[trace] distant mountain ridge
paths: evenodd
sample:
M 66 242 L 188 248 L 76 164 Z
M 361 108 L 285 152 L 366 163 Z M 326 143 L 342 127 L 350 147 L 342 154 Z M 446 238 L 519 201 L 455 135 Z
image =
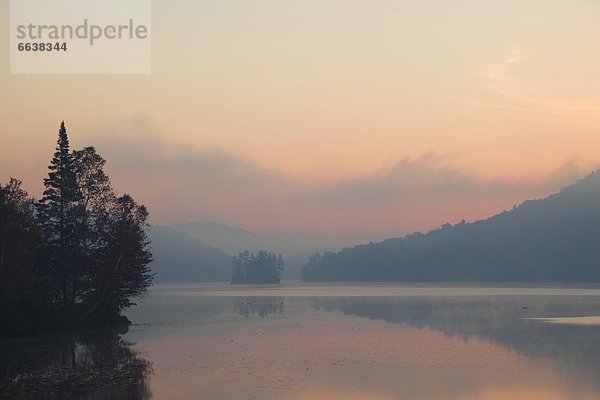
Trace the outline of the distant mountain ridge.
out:
M 155 283 L 171 283 L 217 281 L 227 282 L 231 277 L 231 256 L 216 248 L 208 245 L 184 233 L 179 232 L 157 225 L 153 225 L 149 229 L 148 235 L 151 242 L 151 248 L 154 260 L 150 265 L 155 275 Z
M 206 244 L 219 249 L 229 254 L 234 255 L 244 250 L 256 251 L 265 247 L 269 241 L 269 238 L 264 237 L 244 229 L 223 225 L 212 221 L 206 222 L 200 222 L 192 221 L 182 223 L 167 225 L 165 227 L 174 231 L 181 232 L 201 241 Z
M 478 281 L 586 282 L 600 282 L 600 173 L 596 172 L 544 199 L 526 201 L 517 207 L 484 220 L 471 223 L 463 222 L 454 226 L 447 224 L 426 234 L 417 233 L 400 238 L 388 239 L 382 242 L 356 246 L 322 256 L 316 255 L 303 267 L 302 276 L 305 281 Z

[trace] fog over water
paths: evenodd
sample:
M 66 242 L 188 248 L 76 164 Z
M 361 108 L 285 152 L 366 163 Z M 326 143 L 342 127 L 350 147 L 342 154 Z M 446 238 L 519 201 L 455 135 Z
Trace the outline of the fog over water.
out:
M 50 339 L 0 341 L 0 385 L 5 393 L 22 393 L 22 398 L 31 398 L 43 392 L 52 399 L 66 393 L 92 399 L 112 393 L 114 398 L 192 399 L 197 398 L 232 399 L 300 399 L 311 398 L 336 399 L 600 399 L 600 326 L 594 323 L 600 316 L 600 287 L 590 286 L 580 289 L 573 286 L 499 286 L 397 285 L 303 285 L 288 282 L 279 287 L 237 287 L 215 284 L 181 285 L 158 285 L 127 315 L 135 324 L 121 332 L 100 331 L 90 334 L 54 336 Z M 45 355 L 29 359 L 22 354 Z

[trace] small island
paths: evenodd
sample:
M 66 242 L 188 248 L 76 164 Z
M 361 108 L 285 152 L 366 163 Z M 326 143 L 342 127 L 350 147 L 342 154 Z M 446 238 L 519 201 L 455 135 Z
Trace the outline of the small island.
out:
M 281 273 L 284 269 L 284 262 L 281 254 L 277 254 L 263 250 L 259 250 L 256 254 L 246 250 L 232 258 L 232 267 L 233 271 L 232 275 L 231 284 L 254 284 L 261 283 L 276 284 L 280 283 L 281 277 Z

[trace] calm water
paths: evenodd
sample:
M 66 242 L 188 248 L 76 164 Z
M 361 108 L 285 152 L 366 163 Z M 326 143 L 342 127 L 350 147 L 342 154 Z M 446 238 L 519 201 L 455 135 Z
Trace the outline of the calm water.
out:
M 0 342 L 0 393 L 9 398 L 162 399 L 380 399 L 600 399 L 600 288 L 563 287 L 428 287 L 381 285 L 330 286 L 289 284 L 261 287 L 202 284 L 198 285 L 157 285 L 127 316 L 135 323 L 127 330 L 107 330 Z

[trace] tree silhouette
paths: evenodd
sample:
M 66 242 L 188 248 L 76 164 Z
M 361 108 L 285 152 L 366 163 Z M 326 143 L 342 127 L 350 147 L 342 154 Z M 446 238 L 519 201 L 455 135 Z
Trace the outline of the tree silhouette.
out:
M 117 196 L 110 185 L 110 181 L 104 170 L 105 161 L 91 146 L 71 152 L 64 122 L 62 121 L 55 153 L 50 164 L 48 177 L 44 181 L 45 189 L 42 198 L 35 208 L 18 181 L 13 179 L 5 186 L 0 188 L 0 335 L 15 335 L 28 332 L 44 332 L 81 326 L 100 325 L 129 322 L 119 314 L 151 285 L 152 275 L 148 266 L 152 258 L 146 233 L 148 210 L 128 195 Z
M 19 180 L 12 178 L 5 186 L 0 185 L 0 336 L 13 332 L 18 333 L 23 330 L 27 330 L 32 321 L 26 318 L 26 314 L 37 314 L 33 308 L 43 302 L 44 295 L 40 277 L 36 275 L 35 264 L 35 256 L 41 240 L 41 233 L 35 219 L 32 200 L 22 188 Z
M 231 282 L 232 284 L 247 283 L 280 283 L 281 272 L 284 270 L 284 262 L 281 254 L 272 253 L 264 250 L 260 250 L 255 254 L 247 250 L 240 253 L 232 259 L 232 264 L 233 272 Z
M 89 288 L 83 300 L 84 310 L 79 319 L 79 323 L 95 313 L 95 321 L 102 321 L 112 318 L 117 315 L 125 308 L 134 304 L 132 299 L 143 294 L 152 281 L 152 274 L 148 265 L 153 258 L 148 248 L 148 242 L 145 229 L 148 212 L 144 206 L 139 205 L 127 194 L 114 199 L 100 224 L 103 228 L 98 234 L 100 242 L 104 244 L 98 253 L 89 280 Z
M 48 258 L 48 265 L 59 279 L 59 285 L 57 289 L 61 297 L 63 308 L 67 309 L 74 301 L 73 289 L 69 294 L 69 280 L 73 284 L 72 280 L 76 274 L 76 257 L 78 202 L 81 197 L 73 165 L 73 156 L 70 150 L 68 135 L 63 121 L 60 127 L 56 150 L 50 164 L 48 178 L 44 179 L 45 190 L 39 204 L 40 218 L 45 237 L 46 254 Z

